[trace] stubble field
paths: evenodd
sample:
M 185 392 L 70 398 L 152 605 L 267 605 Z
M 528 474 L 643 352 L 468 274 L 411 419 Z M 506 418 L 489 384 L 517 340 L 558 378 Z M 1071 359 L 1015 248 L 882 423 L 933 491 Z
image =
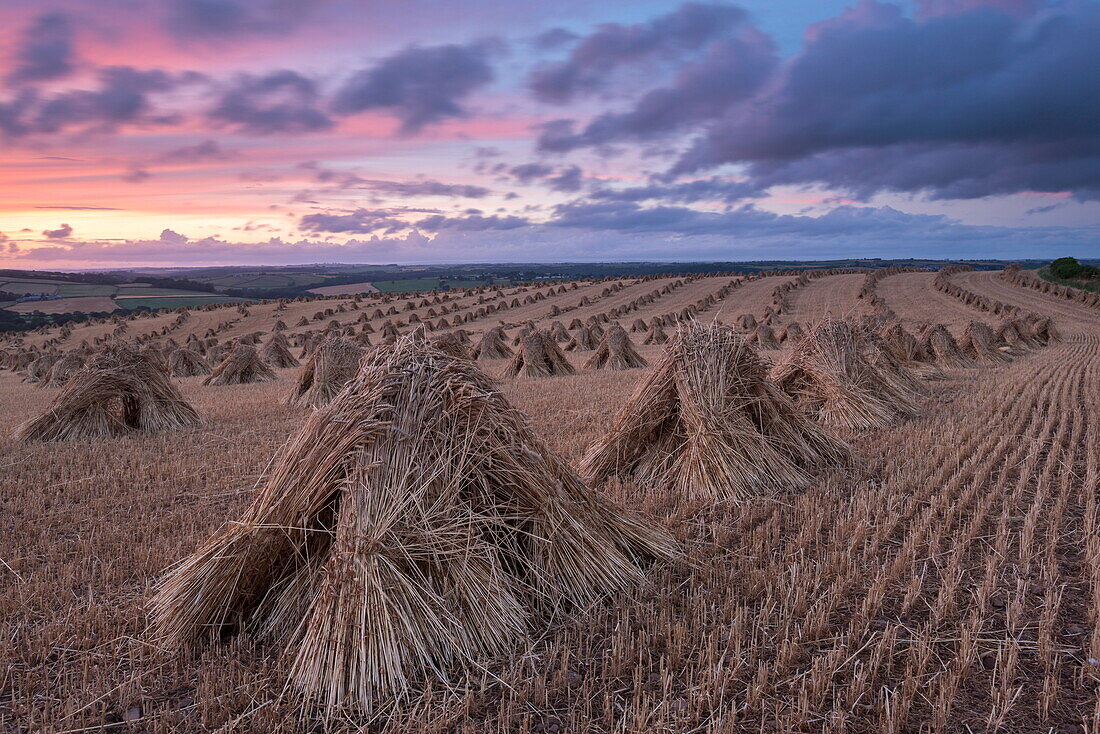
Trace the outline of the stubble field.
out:
M 651 568 L 643 587 L 552 623 L 531 645 L 461 691 L 427 690 L 413 710 L 373 728 L 405 732 L 919 732 L 1100 732 L 1100 311 L 1006 282 L 995 272 L 955 273 L 953 282 L 983 296 L 1053 317 L 1064 340 L 1018 354 L 1005 365 L 943 370 L 946 378 L 929 383 L 920 416 L 882 430 L 839 431 L 857 455 L 851 468 L 827 470 L 807 491 L 742 504 L 693 502 L 619 482 L 603 488 L 614 500 L 665 527 L 686 548 L 683 560 Z M 146 602 L 161 574 L 243 510 L 276 451 L 303 422 L 310 411 L 282 404 L 298 371 L 290 367 L 271 383 L 204 387 L 200 376 L 177 380 L 204 420 L 198 430 L 87 442 L 27 443 L 11 439 L 16 426 L 44 410 L 57 391 L 26 384 L 17 372 L 0 372 L 0 731 L 309 731 L 318 725 L 299 716 L 300 702 L 277 655 L 262 642 L 241 635 L 182 656 L 156 647 L 146 636 Z M 577 376 L 501 379 L 500 388 L 553 450 L 575 463 L 604 432 L 646 370 L 600 371 L 581 368 L 587 353 L 573 352 Z M 693 305 L 737 278 L 723 277 L 637 281 L 587 282 L 527 304 L 524 296 L 549 288 L 502 289 L 514 307 L 462 323 L 474 336 L 495 325 L 584 321 L 669 285 L 669 291 L 617 318 L 623 326 Z M 330 320 L 380 329 L 384 319 L 430 318 L 427 307 L 372 318 L 378 295 L 356 304 L 349 298 L 234 309 L 196 310 L 178 327 L 175 313 L 128 322 L 127 339 L 157 332 L 156 341 L 215 331 L 222 342 L 286 322 L 288 335 L 323 328 Z M 933 288 L 934 273 L 908 272 L 880 278 L 876 293 L 907 329 L 923 322 L 943 323 L 957 336 L 972 319 L 995 324 L 998 317 Z M 774 326 L 871 315 L 858 272 L 814 278 L 789 291 Z M 696 316 L 731 323 L 742 313 L 762 318 L 777 288 L 798 278 L 775 275 L 741 283 Z M 61 346 L 66 350 L 113 333 L 116 323 L 76 327 Z M 457 313 L 473 312 L 496 291 L 456 296 Z M 663 351 L 634 335 L 639 352 L 653 364 Z M 42 347 L 54 332 L 27 336 L 22 347 Z M 505 362 L 487 361 L 482 368 L 499 376 Z M 329 727 L 356 731 L 359 723 L 349 720 Z

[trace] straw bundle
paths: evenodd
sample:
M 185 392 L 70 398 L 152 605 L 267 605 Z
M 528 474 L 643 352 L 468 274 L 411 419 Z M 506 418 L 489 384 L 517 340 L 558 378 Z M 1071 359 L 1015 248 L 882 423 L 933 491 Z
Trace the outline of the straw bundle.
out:
M 556 614 L 595 602 L 641 581 L 640 563 L 673 557 L 678 551 L 672 539 L 588 490 L 563 460 L 551 454 L 485 375 L 473 365 L 406 336 L 387 351 L 370 354 L 346 391 L 314 414 L 277 455 L 271 473 L 240 521 L 228 525 L 163 579 L 150 605 L 157 643 L 174 647 L 242 628 L 265 637 L 285 654 L 291 679 L 329 713 L 353 709 L 376 714 L 415 697 L 432 682 L 456 685 L 478 680 L 495 661 L 529 643 L 528 633 Z
M 803 336 L 791 353 L 772 369 L 772 377 L 778 386 L 793 398 L 798 406 L 827 425 L 851 428 L 873 428 L 886 426 L 919 413 L 916 378 L 903 365 L 888 354 L 883 343 L 871 341 L 869 333 L 846 322 L 827 318 Z
M 54 389 L 62 387 L 84 367 L 84 358 L 77 353 L 68 353 L 53 363 L 46 378 L 38 383 L 39 387 Z
M 903 362 L 912 362 L 925 361 L 926 357 L 922 351 L 919 343 L 915 337 L 907 331 L 900 324 L 895 322 L 882 327 L 880 334 L 886 347 L 895 358 Z
M 446 333 L 432 340 L 434 348 L 451 356 L 462 359 L 470 359 L 470 353 L 468 347 L 470 340 L 464 330 L 458 330 Z
M 1010 361 L 1010 357 L 1001 350 L 992 328 L 984 322 L 978 321 L 971 321 L 965 329 L 959 342 L 959 348 L 965 355 L 978 362 L 991 363 L 1001 363 Z
M 862 359 L 877 369 L 881 378 L 891 389 L 894 393 L 902 395 L 914 402 L 928 391 L 919 379 L 923 376 L 918 369 L 914 369 L 902 360 L 896 359 L 882 338 L 867 324 L 856 325 L 859 338 L 858 342 Z
M 975 367 L 975 362 L 965 355 L 952 335 L 942 324 L 929 324 L 920 332 L 919 341 L 922 351 L 933 357 L 936 363 L 945 367 L 962 368 Z
M 343 337 L 330 337 L 321 342 L 300 370 L 295 384 L 285 401 L 289 405 L 306 406 L 316 408 L 326 405 L 343 390 L 345 386 L 355 375 L 363 355 L 363 350 L 359 345 Z
M 475 357 L 480 360 L 485 359 L 504 359 L 512 356 L 513 350 L 507 345 L 504 331 L 502 327 L 496 326 L 485 332 L 474 351 Z
M 752 314 L 743 314 L 737 317 L 736 322 L 739 328 L 746 331 L 750 331 L 756 328 L 758 322 Z
M 779 348 L 779 342 L 772 328 L 765 321 L 757 325 L 748 339 L 752 343 L 761 349 L 773 350 Z
M 1038 317 L 1032 324 L 1032 333 L 1045 344 L 1062 341 L 1062 337 L 1053 320 L 1049 317 Z
M 274 372 L 260 357 L 254 347 L 250 345 L 238 344 L 233 349 L 213 370 L 211 374 L 203 381 L 203 385 L 214 385 L 218 386 L 242 384 L 275 380 L 276 376 Z
M 389 319 L 382 324 L 381 337 L 384 339 L 395 339 L 400 336 L 400 332 L 396 326 Z
M 50 372 L 55 360 L 54 356 L 48 354 L 44 354 L 36 357 L 32 354 L 26 354 L 20 360 L 16 360 L 16 370 L 20 361 L 27 361 L 25 366 L 26 372 L 25 382 L 30 383 L 39 383 L 48 379 Z
M 1035 346 L 1026 335 L 1027 329 L 1022 330 L 1022 324 L 1019 319 L 1013 318 L 1005 318 L 998 326 L 995 331 L 995 337 L 1000 341 L 1002 341 L 1012 348 L 1019 350 Z
M 616 476 L 693 499 L 743 501 L 807 486 L 819 467 L 844 463 L 849 455 L 847 447 L 797 410 L 792 400 L 767 380 L 767 368 L 744 338 L 731 327 L 693 322 L 680 328 L 662 358 L 640 384 L 616 418 L 609 433 L 591 448 L 580 464 L 581 473 L 596 483 Z
M 626 331 L 617 324 L 613 324 L 608 330 L 597 348 L 585 363 L 585 368 L 604 369 L 616 371 L 648 366 L 648 362 L 637 352 Z
M 597 334 L 597 327 L 587 326 L 582 326 L 572 337 L 568 343 L 563 347 L 567 351 L 592 351 L 598 347 L 602 336 Z
M 643 345 L 658 345 L 667 343 L 669 339 L 668 335 L 660 324 L 652 324 L 643 341 Z
M 283 334 L 276 332 L 265 343 L 261 352 L 261 358 L 269 365 L 275 368 L 287 368 L 299 366 L 299 360 L 290 352 L 288 342 Z
M 575 374 L 575 369 L 567 359 L 559 346 L 546 332 L 537 329 L 524 334 L 518 349 L 510 360 L 504 371 L 504 376 L 513 377 L 520 375 L 531 377 L 545 377 Z
M 198 425 L 200 421 L 197 413 L 184 399 L 163 368 L 126 345 L 108 345 L 91 357 L 83 368 L 67 382 L 45 413 L 17 428 L 16 438 L 21 440 L 52 441 L 101 438 L 134 432 L 182 429 Z
M 175 349 L 169 356 L 168 367 L 170 375 L 178 378 L 183 377 L 210 375 L 211 369 L 202 355 L 188 348 Z
M 10 359 L 8 365 L 8 369 L 18 372 L 27 369 L 31 363 L 41 356 L 34 351 L 20 350 L 15 353 Z M 48 373 L 48 366 L 45 371 Z
M 565 326 L 559 321 L 553 321 L 550 327 L 550 334 L 556 342 L 569 342 L 572 338 Z
M 141 349 L 141 353 L 155 363 L 167 366 L 167 360 L 164 352 L 163 352 L 154 345 L 149 344 Z
M 776 337 L 778 342 L 781 344 L 793 345 L 805 334 L 799 322 L 793 321 L 780 330 Z

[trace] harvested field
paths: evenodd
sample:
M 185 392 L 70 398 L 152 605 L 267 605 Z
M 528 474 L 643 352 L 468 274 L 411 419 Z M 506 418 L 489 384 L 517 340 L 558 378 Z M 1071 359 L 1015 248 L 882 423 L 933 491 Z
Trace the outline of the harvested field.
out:
M 1014 353 L 1011 361 L 943 369 L 944 379 L 924 382 L 918 413 L 875 430 L 827 429 L 851 448 L 851 462 L 814 471 L 800 489 L 733 502 L 710 502 L 617 478 L 597 488 L 606 499 L 672 535 L 685 551 L 684 559 L 647 565 L 641 585 L 627 585 L 600 603 L 567 609 L 531 625 L 519 646 L 486 662 L 486 671 L 451 689 L 436 686 L 369 730 L 392 732 L 1060 732 L 1100 732 L 1100 322 L 1089 308 L 1002 281 L 997 272 L 961 272 L 951 281 L 983 296 L 1052 317 L 1063 341 Z M 15 427 L 44 412 L 56 395 L 0 368 L 0 621 L 0 731 L 301 732 L 322 730 L 318 721 L 303 717 L 303 698 L 279 646 L 245 633 L 176 653 L 160 649 L 147 634 L 149 600 L 157 580 L 250 506 L 278 451 L 314 411 L 284 404 L 298 371 L 281 369 L 270 382 L 205 387 L 202 377 L 170 378 L 202 420 L 196 428 L 50 443 L 14 440 Z M 295 355 L 308 331 L 317 337 L 332 320 L 355 331 L 391 320 L 407 335 L 410 313 L 433 322 L 476 314 L 462 325 L 474 339 L 504 321 L 508 345 L 528 319 L 542 329 L 623 307 L 679 278 L 622 281 L 623 289 L 601 295 L 613 282 L 581 282 L 561 295 L 545 285 L 453 293 L 448 300 L 353 298 L 235 306 L 76 326 L 63 339 L 57 330 L 26 335 L 18 348 L 73 350 L 124 329 L 120 337 L 163 347 L 165 339 L 216 338 L 220 346 L 283 322 Z M 592 352 L 564 352 L 576 375 L 500 378 L 504 398 L 524 414 L 546 449 L 577 466 L 665 353 L 636 333 L 630 337 L 650 366 L 619 371 L 584 368 Z M 876 290 L 910 332 L 919 323 L 944 323 L 958 339 L 969 322 L 1000 320 L 933 288 L 933 273 L 901 273 L 880 279 Z M 826 275 L 788 293 L 789 309 L 772 328 L 869 313 L 857 298 L 863 275 Z M 760 319 L 785 276 L 769 276 L 737 286 L 698 317 L 730 324 L 743 312 Z M 694 279 L 616 319 L 623 326 L 688 307 L 731 281 L 726 276 Z M 329 731 L 360 731 L 361 719 L 330 719 Z M 509 359 L 478 361 L 479 368 L 499 379 Z M 478 308 L 515 301 L 521 305 L 476 316 Z
M 835 318 L 856 318 L 870 313 L 870 309 L 864 301 L 857 298 L 865 278 L 864 274 L 843 274 L 813 280 L 802 288 L 792 292 L 788 297 L 791 307 L 789 311 L 781 317 L 781 324 L 797 321 L 804 326 L 826 315 L 831 315 Z
M 37 311 L 48 314 L 81 311 L 86 313 L 107 312 L 115 311 L 119 307 L 112 298 L 104 296 L 88 296 L 84 297 L 62 298 L 53 300 L 18 303 L 7 307 L 8 310 L 20 313 L 30 313 Z
M 329 286 L 324 286 L 310 289 L 310 292 L 321 295 L 343 295 L 363 293 L 376 293 L 380 290 L 370 282 L 359 283 Z
M 942 323 L 954 334 L 960 334 L 970 320 L 983 317 L 984 312 L 966 305 L 954 298 L 935 289 L 932 284 L 935 273 L 901 273 L 883 278 L 878 284 L 878 293 L 898 316 L 907 328 L 924 323 Z

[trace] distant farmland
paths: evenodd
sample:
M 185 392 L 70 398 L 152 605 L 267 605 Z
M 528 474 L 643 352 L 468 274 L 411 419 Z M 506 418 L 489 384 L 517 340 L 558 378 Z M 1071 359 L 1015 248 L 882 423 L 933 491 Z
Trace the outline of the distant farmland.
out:
M 380 291 L 374 284 L 367 282 L 362 283 L 357 283 L 341 285 L 325 286 L 309 289 L 310 293 L 321 295 L 349 295 L 363 293 L 375 293 Z
M 147 283 L 104 284 L 74 282 L 42 278 L 10 278 L 0 282 L 0 292 L 21 296 L 47 296 L 50 300 L 39 300 L 17 303 L 12 300 L 3 301 L 0 306 L 17 313 L 28 313 L 39 312 L 49 314 L 79 312 L 90 313 L 141 308 L 156 309 L 240 301 L 245 299 L 201 291 L 155 287 Z

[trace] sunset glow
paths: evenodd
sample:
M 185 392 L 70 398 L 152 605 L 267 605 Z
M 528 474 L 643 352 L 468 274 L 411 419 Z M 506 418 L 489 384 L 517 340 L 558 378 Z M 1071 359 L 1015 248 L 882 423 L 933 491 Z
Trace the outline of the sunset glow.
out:
M 148 264 L 566 260 L 824 258 L 838 256 L 1018 257 L 1100 252 L 1100 103 L 1098 99 L 1100 4 L 1033 0 L 921 0 L 899 3 L 676 3 L 484 3 L 237 0 L 46 0 L 40 3 L 0 0 L 2 91 L 0 100 L 0 259 L 7 267 L 92 268 Z

